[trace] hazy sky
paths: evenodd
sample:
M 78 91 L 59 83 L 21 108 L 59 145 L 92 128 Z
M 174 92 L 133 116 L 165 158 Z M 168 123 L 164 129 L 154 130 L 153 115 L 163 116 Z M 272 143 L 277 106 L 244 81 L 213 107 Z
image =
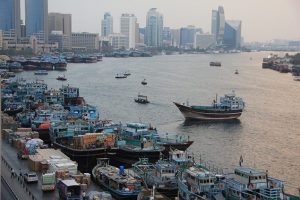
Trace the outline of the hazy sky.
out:
M 246 42 L 251 41 L 268 41 L 275 38 L 282 39 L 296 39 L 300 40 L 300 0 L 48 0 L 49 4 L 49 12 L 55 12 L 68 13 L 72 14 L 72 18 L 73 32 L 95 32 L 100 33 L 101 27 L 101 21 L 105 12 L 110 12 L 114 18 L 114 32 L 119 32 L 119 18 L 122 13 L 132 13 L 136 15 L 141 27 L 145 27 L 146 14 L 149 9 L 155 7 L 164 15 L 164 26 L 168 26 L 172 28 L 178 28 L 189 25 L 194 25 L 201 28 L 206 32 L 210 32 L 211 20 L 211 10 L 216 8 L 221 4 L 224 8 L 226 20 L 234 19 L 242 21 L 242 35 Z

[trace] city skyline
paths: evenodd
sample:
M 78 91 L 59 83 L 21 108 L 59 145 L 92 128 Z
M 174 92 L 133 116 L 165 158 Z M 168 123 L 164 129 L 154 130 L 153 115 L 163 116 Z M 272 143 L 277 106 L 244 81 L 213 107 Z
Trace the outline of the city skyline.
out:
M 300 40 L 300 29 L 297 25 L 300 18 L 300 14 L 298 11 L 300 7 L 300 1 L 296 0 L 276 0 L 272 1 L 268 0 L 263 2 L 259 0 L 253 0 L 248 2 L 231 0 L 217 0 L 203 1 L 189 0 L 185 1 L 179 0 L 165 0 L 163 3 L 157 0 L 147 1 L 130 0 L 130 4 L 125 4 L 119 0 L 114 0 L 108 3 L 102 0 L 90 0 L 86 5 L 83 1 L 77 0 L 66 0 L 62 1 L 56 0 L 51 0 L 49 3 L 49 12 L 56 12 L 72 14 L 73 32 L 88 32 L 101 33 L 101 21 L 105 12 L 110 12 L 115 19 L 114 24 L 114 32 L 119 32 L 120 17 L 122 13 L 134 13 L 141 28 L 146 26 L 146 15 L 149 9 L 153 7 L 157 8 L 164 16 L 164 26 L 178 29 L 190 25 L 202 28 L 204 32 L 211 32 L 211 11 L 219 6 L 223 6 L 225 11 L 226 20 L 238 19 L 242 21 L 243 25 L 242 34 L 246 42 L 257 41 L 263 42 L 275 39 L 281 39 Z M 24 12 L 22 9 L 22 18 L 24 21 Z M 180 12 L 184 14 L 179 15 Z

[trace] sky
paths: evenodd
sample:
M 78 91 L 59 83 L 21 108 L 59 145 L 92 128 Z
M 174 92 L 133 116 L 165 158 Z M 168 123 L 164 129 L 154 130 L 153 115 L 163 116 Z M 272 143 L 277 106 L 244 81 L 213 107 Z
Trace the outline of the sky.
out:
M 201 28 L 206 32 L 210 32 L 211 28 L 211 13 L 212 9 L 217 9 L 220 4 L 224 7 L 225 15 L 226 20 L 242 20 L 242 36 L 246 42 L 251 42 L 255 41 L 264 42 L 274 39 L 279 39 L 300 40 L 300 0 L 48 0 L 48 11 L 72 14 L 72 32 L 88 32 L 101 33 L 101 21 L 105 12 L 110 12 L 114 19 L 114 32 L 118 32 L 120 24 L 119 20 L 122 13 L 131 13 L 136 15 L 140 27 L 144 27 L 146 22 L 146 17 L 147 11 L 151 8 L 157 8 L 159 12 L 163 14 L 164 18 L 164 26 L 174 28 L 178 28 L 190 25 L 194 25 Z M 21 14 L 24 16 L 24 12 Z

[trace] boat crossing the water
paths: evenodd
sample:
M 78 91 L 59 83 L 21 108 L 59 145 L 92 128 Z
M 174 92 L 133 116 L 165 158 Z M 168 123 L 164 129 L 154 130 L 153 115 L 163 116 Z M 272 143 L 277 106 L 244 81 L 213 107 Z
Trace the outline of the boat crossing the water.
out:
M 145 104 L 150 103 L 147 97 L 148 96 L 142 95 L 139 94 L 137 98 L 134 99 L 134 101 L 141 104 Z
M 143 85 L 147 85 L 147 82 L 145 78 L 141 83 Z
M 230 94 L 226 94 L 224 97 L 220 97 L 220 101 L 218 104 L 217 99 L 217 95 L 211 106 L 192 106 L 181 104 L 174 102 L 174 103 L 184 116 L 187 119 L 194 119 L 208 121 L 219 121 L 230 120 L 238 118 L 242 113 L 244 109 L 245 105 L 245 103 L 242 98 L 236 96 L 234 92 Z
M 63 76 L 59 76 L 55 79 L 62 81 L 66 81 L 67 79 L 64 74 Z

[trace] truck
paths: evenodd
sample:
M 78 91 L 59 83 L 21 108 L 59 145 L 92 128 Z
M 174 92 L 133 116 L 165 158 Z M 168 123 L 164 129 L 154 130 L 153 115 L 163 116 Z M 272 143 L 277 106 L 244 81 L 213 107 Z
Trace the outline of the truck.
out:
M 43 192 L 48 191 L 54 191 L 55 189 L 56 180 L 55 177 L 55 173 L 53 172 L 51 173 L 46 173 L 42 175 L 42 190 Z
M 79 184 L 73 179 L 70 179 L 66 180 L 59 180 L 57 183 L 57 187 L 60 199 L 69 200 L 81 200 L 81 188 Z

